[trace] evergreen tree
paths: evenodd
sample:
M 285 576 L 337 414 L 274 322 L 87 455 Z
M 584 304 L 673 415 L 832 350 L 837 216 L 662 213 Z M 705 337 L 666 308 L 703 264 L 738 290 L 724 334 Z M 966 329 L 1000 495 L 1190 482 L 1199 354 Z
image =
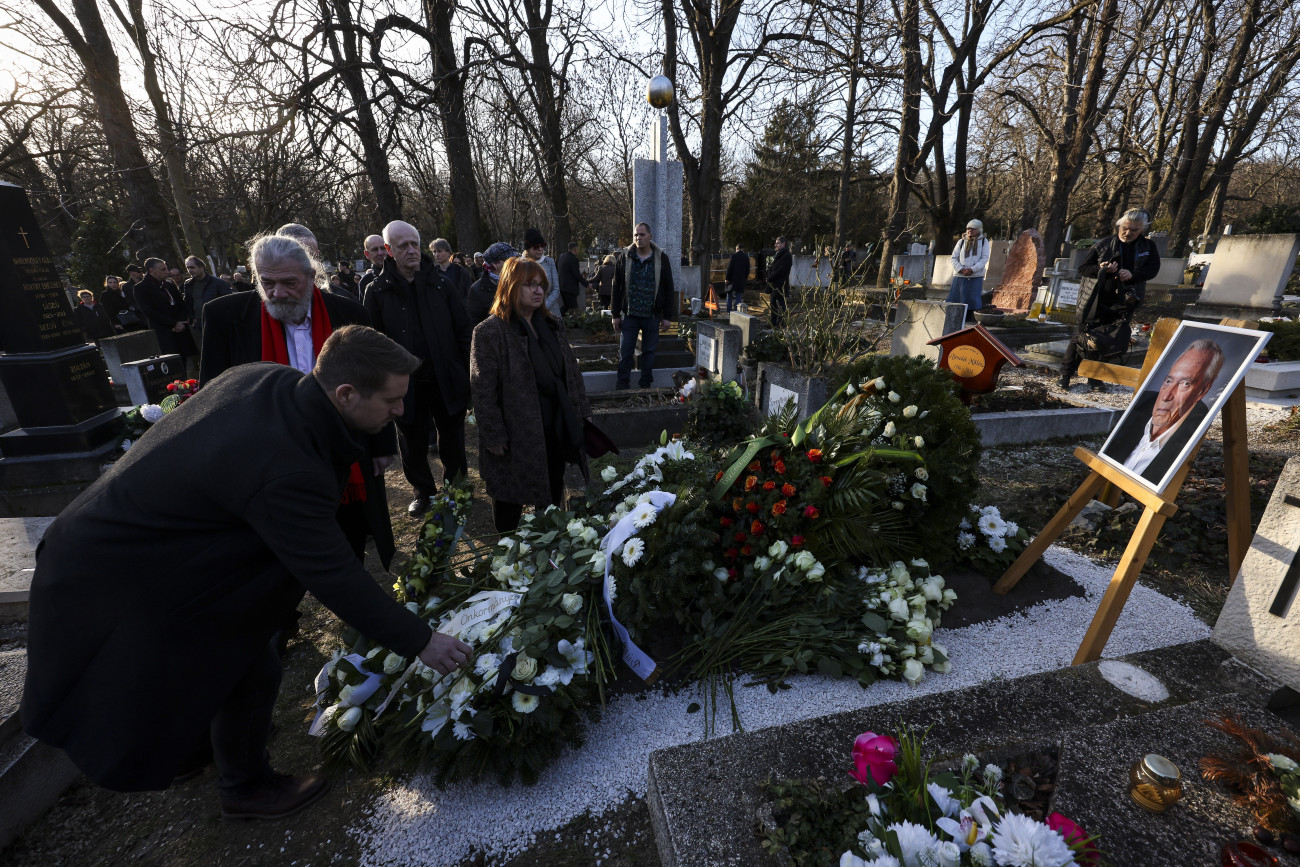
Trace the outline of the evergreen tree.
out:
M 89 290 L 98 295 L 103 288 L 106 275 L 114 275 L 125 279 L 125 268 L 129 261 L 129 253 L 121 228 L 110 209 L 102 202 L 95 202 L 83 213 L 72 242 L 72 252 L 68 268 L 70 280 L 76 288 Z

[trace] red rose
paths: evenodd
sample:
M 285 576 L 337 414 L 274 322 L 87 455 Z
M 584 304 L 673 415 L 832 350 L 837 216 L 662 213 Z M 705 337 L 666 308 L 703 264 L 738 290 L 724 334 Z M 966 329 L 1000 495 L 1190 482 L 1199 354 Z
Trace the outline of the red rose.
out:
M 168 392 L 174 392 L 176 387 L 176 383 L 171 383 L 166 386 Z
M 779 474 L 784 474 L 786 470 L 786 467 L 783 461 L 777 460 L 774 466 L 775 471 Z
M 736 568 L 728 568 L 728 575 L 729 579 L 735 579 L 738 574 Z
M 733 522 L 731 518 L 725 517 L 720 518 L 720 522 L 723 527 L 730 527 Z
M 743 498 L 737 497 L 733 499 L 732 507 L 734 511 L 738 512 L 742 510 L 743 506 Z
M 752 476 L 747 477 L 744 484 L 744 490 L 749 491 L 754 488 L 758 481 L 756 476 L 750 475 Z
M 776 487 L 776 483 L 772 481 L 768 481 L 763 483 L 763 489 L 766 491 L 771 491 Z
M 198 381 L 195 379 L 190 379 L 186 381 L 186 384 L 192 387 L 197 385 Z
M 728 559 L 735 559 L 737 555 L 737 549 L 733 548 L 728 548 L 725 553 L 725 557 Z
M 787 483 L 782 486 L 781 492 L 784 497 L 791 497 L 795 495 L 796 491 L 795 487 L 792 485 Z
M 757 513 L 760 509 L 759 503 L 750 501 L 746 506 L 747 510 L 752 513 Z
M 750 534 L 754 536 L 757 536 L 762 534 L 766 528 L 760 521 L 756 520 L 751 523 Z
M 718 471 L 716 475 L 715 476 L 715 481 L 720 481 L 725 473 L 722 471 Z
M 819 510 L 814 506 L 809 506 L 805 507 L 804 512 L 805 517 L 812 519 L 817 519 L 819 516 Z
M 811 462 L 816 463 L 820 461 L 822 457 L 822 450 L 814 448 L 809 450 L 807 453 L 807 457 Z
M 799 547 L 803 545 L 805 541 L 804 537 L 800 535 L 794 535 L 791 539 L 791 544 L 795 547 Z
M 744 556 L 750 556 L 752 553 L 752 546 L 746 545 L 740 549 L 740 553 Z
M 761 469 L 761 465 L 759 461 L 755 460 L 748 465 L 747 469 L 752 473 L 756 473 Z
M 822 484 L 827 487 L 831 486 L 833 482 L 833 478 L 826 476 L 822 476 L 821 479 Z
M 773 461 L 777 461 L 780 455 L 779 450 L 773 449 L 769 455 L 769 459 Z
M 742 532 L 736 532 L 733 537 L 735 542 L 740 543 L 745 541 L 745 534 Z
M 778 516 L 783 515 L 787 509 L 787 505 L 785 500 L 780 500 L 772 506 L 772 513 Z

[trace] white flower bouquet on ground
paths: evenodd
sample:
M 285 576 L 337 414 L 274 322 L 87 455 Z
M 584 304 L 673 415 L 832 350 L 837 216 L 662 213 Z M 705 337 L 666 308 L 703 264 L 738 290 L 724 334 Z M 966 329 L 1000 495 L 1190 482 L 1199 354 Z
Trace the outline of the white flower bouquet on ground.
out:
M 1005 520 L 996 506 L 972 506 L 970 516 L 962 519 L 957 536 L 957 561 L 991 577 L 999 576 L 1014 562 L 1030 541 L 1030 534 L 1013 521 Z

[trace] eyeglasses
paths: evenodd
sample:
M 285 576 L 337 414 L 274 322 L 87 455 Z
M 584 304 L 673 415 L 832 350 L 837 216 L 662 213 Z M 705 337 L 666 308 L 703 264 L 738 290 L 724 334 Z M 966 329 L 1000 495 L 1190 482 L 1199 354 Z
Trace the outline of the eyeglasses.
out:
M 523 283 L 522 287 L 526 289 L 544 289 L 544 284 L 539 281 L 534 281 L 532 282 Z

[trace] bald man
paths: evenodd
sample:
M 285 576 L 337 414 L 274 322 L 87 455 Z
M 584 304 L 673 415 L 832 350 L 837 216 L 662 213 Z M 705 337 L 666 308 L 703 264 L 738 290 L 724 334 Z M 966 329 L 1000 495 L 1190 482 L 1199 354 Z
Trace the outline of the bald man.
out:
M 311 230 L 299 223 L 289 223 L 282 226 L 277 230 L 276 234 L 288 236 L 297 240 L 316 258 L 321 257 L 317 238 Z
M 381 270 L 388 256 L 383 237 L 377 234 L 373 234 L 366 237 L 363 243 L 363 250 L 365 258 L 370 262 L 371 267 L 361 276 L 358 289 L 359 297 L 364 301 L 366 292 L 370 284 Z
M 403 414 L 397 421 L 403 473 L 415 492 L 407 511 L 415 517 L 427 513 L 438 487 L 429 465 L 428 446 L 431 420 L 437 431 L 444 484 L 467 472 L 464 425 L 469 396 L 469 356 L 472 331 L 460 293 L 446 280 L 434 259 L 422 252 L 419 231 L 409 223 L 394 220 L 382 230 L 387 258 L 365 293 L 364 304 L 374 326 L 423 362 L 410 381 Z

